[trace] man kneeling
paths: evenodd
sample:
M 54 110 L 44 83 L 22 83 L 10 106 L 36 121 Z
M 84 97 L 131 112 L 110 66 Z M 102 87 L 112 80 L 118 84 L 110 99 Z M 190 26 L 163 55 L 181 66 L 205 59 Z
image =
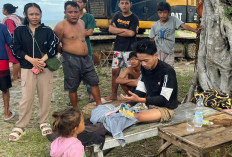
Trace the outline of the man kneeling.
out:
M 147 40 L 142 40 L 135 43 L 133 47 L 133 51 L 137 53 L 137 60 L 139 60 L 141 64 L 141 75 L 139 79 L 135 93 L 129 92 L 130 96 L 125 96 L 121 94 L 121 98 L 131 102 L 130 105 L 133 105 L 137 103 L 145 103 L 151 109 L 134 114 L 135 118 L 140 122 L 150 122 L 157 121 L 162 122 L 167 121 L 173 117 L 174 113 L 174 109 L 178 107 L 177 94 L 177 87 L 178 89 L 177 83 L 176 74 L 173 68 L 165 62 L 158 60 L 157 48 L 151 41 Z

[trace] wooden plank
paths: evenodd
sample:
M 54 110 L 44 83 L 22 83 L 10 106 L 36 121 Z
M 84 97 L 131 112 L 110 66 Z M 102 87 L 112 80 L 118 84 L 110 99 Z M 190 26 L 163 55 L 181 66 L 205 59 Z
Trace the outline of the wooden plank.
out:
M 162 142 L 161 143 L 162 144 L 157 153 L 157 155 L 162 154 L 160 153 L 165 153 L 166 152 L 166 148 L 167 149 L 173 144 L 169 142 L 164 142 L 166 143 Z M 165 140 L 163 139 L 161 139 L 161 141 Z
M 200 156 L 200 151 L 197 147 L 193 146 L 188 143 L 187 143 L 184 141 L 182 141 L 174 136 L 165 134 L 165 133 L 159 130 L 158 133 L 158 135 L 162 138 L 175 145 L 176 146 L 180 147 L 186 151 L 187 152 L 197 157 Z
M 164 149 L 159 152 L 159 150 L 157 156 L 159 153 L 160 155 L 160 157 L 166 157 L 166 149 L 168 148 L 168 144 L 170 144 L 169 142 L 165 142 L 167 141 L 163 139 L 161 139 L 161 146 L 162 144 L 161 148 L 162 146 L 164 147 L 160 149 Z M 170 146 L 171 145 L 169 145 L 169 146 Z M 160 154 L 160 153 L 161 153 L 162 154 Z

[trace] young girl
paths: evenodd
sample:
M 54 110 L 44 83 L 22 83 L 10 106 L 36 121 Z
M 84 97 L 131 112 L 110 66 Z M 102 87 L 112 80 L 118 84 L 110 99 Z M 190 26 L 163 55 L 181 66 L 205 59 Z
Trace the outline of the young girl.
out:
M 36 90 L 39 98 L 39 109 L 38 113 L 37 120 L 40 125 L 41 132 L 44 137 L 48 134 L 51 134 L 52 130 L 47 122 L 51 101 L 53 85 L 53 72 L 48 69 L 44 64 L 47 59 L 54 57 L 57 53 L 58 38 L 50 27 L 48 27 L 41 23 L 42 11 L 39 5 L 35 3 L 27 3 L 24 8 L 24 14 L 25 16 L 24 25 L 17 27 L 14 32 L 13 49 L 13 55 L 19 60 L 21 67 L 21 78 L 22 98 L 20 102 L 19 119 L 16 123 L 16 127 L 12 131 L 9 138 L 10 141 L 15 141 L 20 140 L 21 136 L 25 134 L 25 128 L 28 124 L 31 118 L 34 102 L 34 98 L 36 94 Z M 32 73 L 32 67 L 36 67 L 39 71 L 39 73 Z M 41 51 L 46 55 L 42 56 Z
M 74 108 L 70 108 L 70 109 L 64 111 L 58 112 L 54 112 L 52 116 L 56 119 L 55 120 L 53 124 L 53 132 L 54 132 L 58 133 L 59 137 L 55 140 L 52 142 L 51 147 L 50 156 L 53 157 L 85 157 L 84 147 L 81 142 L 77 139 L 77 135 L 84 131 L 85 127 L 84 123 L 84 119 L 79 110 Z

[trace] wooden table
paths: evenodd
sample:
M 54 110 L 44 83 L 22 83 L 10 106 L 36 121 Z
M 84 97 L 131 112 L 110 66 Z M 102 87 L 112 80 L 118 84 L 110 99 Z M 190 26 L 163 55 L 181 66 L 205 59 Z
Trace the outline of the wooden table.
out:
M 216 124 L 209 126 L 204 126 L 201 128 L 195 128 L 195 132 L 188 132 L 186 129 L 186 121 L 182 122 L 176 123 L 175 124 L 171 124 L 166 126 L 162 126 L 158 127 L 158 134 L 161 138 L 162 145 L 158 151 L 158 154 L 161 154 L 161 156 L 166 156 L 166 152 L 167 148 L 173 144 L 174 145 L 180 147 L 186 151 L 188 155 L 188 156 L 192 156 L 201 157 L 209 156 L 209 152 L 220 148 L 220 157 L 225 156 L 232 150 L 230 149 L 226 154 L 225 149 L 225 147 L 231 144 L 232 144 L 232 126 L 224 126 L 221 124 Z M 219 113 L 213 114 L 203 118 L 207 120 L 220 119 L 232 119 L 232 115 L 231 115 L 227 113 L 221 112 Z

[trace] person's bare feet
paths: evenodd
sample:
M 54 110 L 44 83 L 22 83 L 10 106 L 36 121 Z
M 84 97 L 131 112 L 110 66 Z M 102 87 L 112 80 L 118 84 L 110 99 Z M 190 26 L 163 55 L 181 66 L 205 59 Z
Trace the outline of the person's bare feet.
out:
M 105 97 L 103 98 L 107 101 L 114 101 L 118 99 L 116 95 L 116 97 L 110 96 L 109 97 Z

